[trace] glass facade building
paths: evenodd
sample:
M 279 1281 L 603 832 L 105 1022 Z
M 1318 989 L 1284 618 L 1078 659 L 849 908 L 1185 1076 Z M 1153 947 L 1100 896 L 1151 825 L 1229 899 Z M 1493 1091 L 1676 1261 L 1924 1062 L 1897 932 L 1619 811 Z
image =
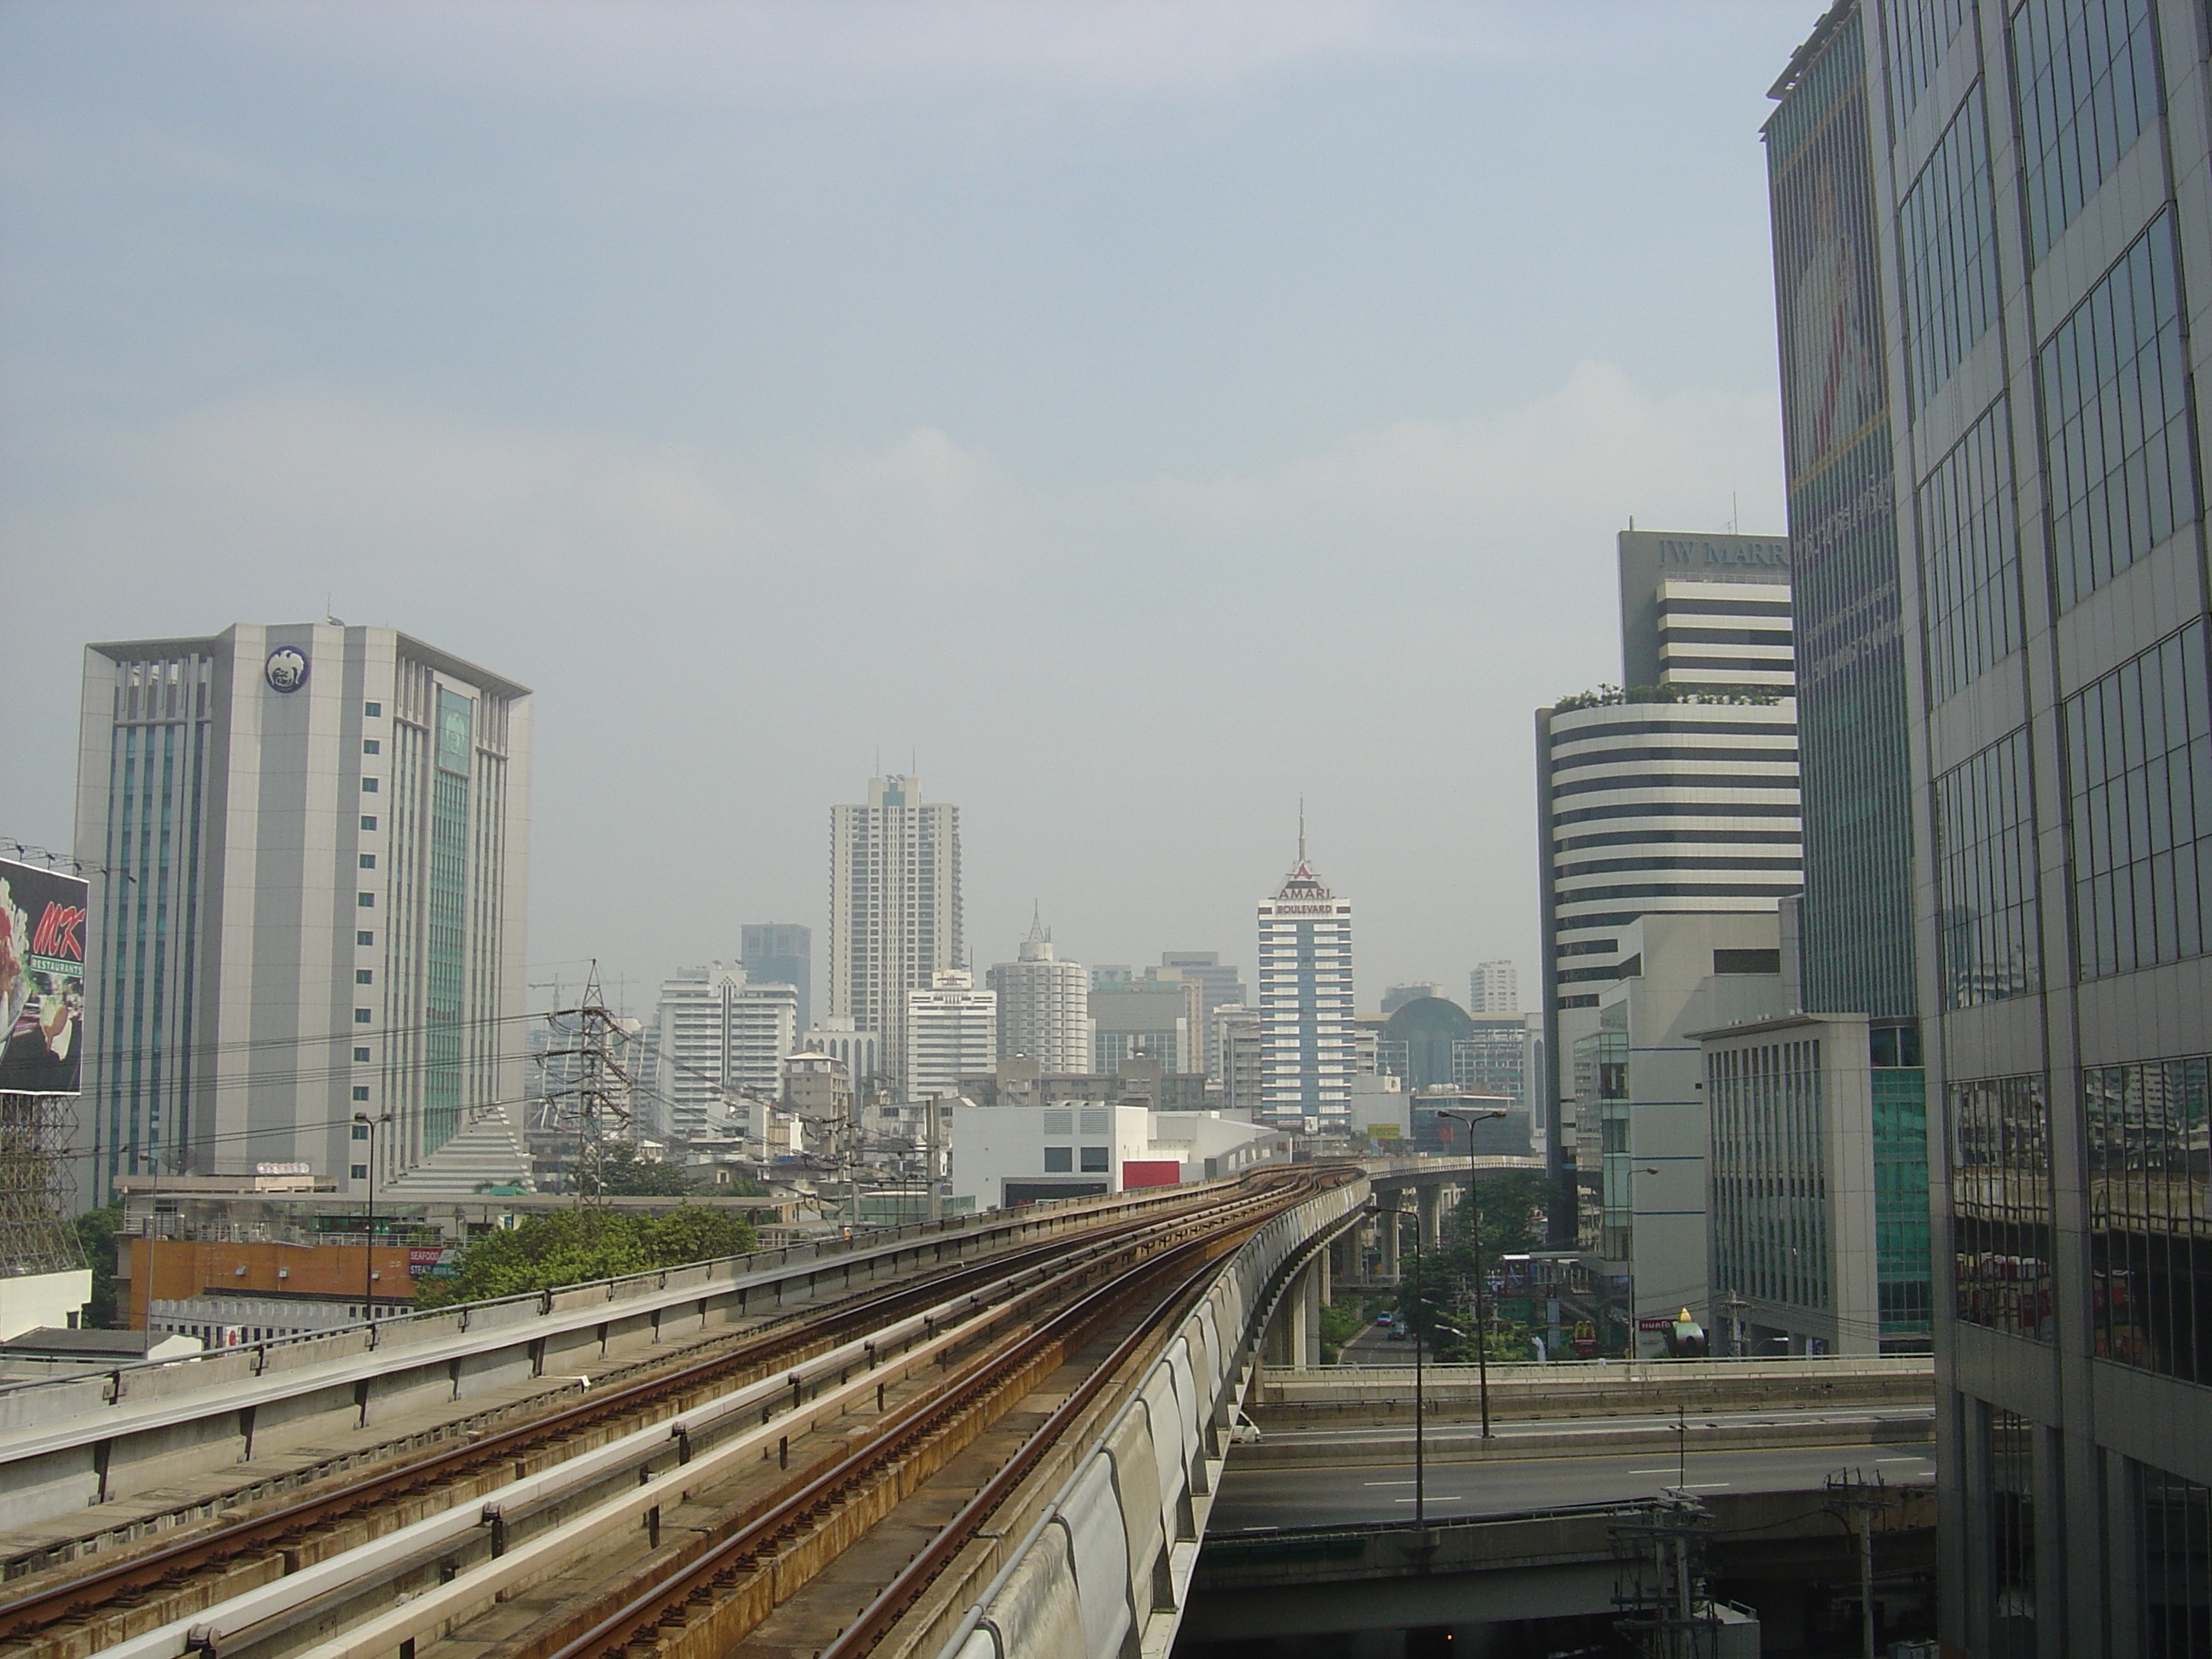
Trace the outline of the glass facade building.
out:
M 2212 988 L 2203 916 L 2208 617 L 2212 617 L 2202 513 L 2206 331 L 2190 324 L 2212 290 L 2212 18 L 2199 0 L 1844 0 L 1823 18 L 1791 69 L 1803 88 L 1823 56 L 1842 56 L 1864 84 L 1876 283 L 1888 386 L 1913 848 L 1911 930 L 1928 1087 L 1944 1641 L 1975 1657 L 2203 1654 L 2212 1641 L 2212 1386 L 2205 1377 L 2208 1181 L 2203 1080 Z M 1817 868 L 1812 696 L 1802 670 L 1809 909 Z M 1810 632 L 1801 548 L 1800 628 Z
M 116 873 L 94 886 L 94 959 L 87 1017 L 95 1023 L 81 1127 L 80 1192 L 103 1202 L 118 1175 L 238 1173 L 261 1163 L 301 1163 L 352 1189 L 392 1182 L 438 1154 L 474 1120 L 512 1121 L 524 1096 L 522 1014 L 531 693 L 526 689 L 390 629 L 240 624 L 210 638 L 100 643 L 86 648 L 77 816 L 77 855 Z M 523 1172 L 510 1133 L 483 1177 L 504 1182 Z M 356 1135 L 355 1112 L 391 1119 L 385 1133 Z

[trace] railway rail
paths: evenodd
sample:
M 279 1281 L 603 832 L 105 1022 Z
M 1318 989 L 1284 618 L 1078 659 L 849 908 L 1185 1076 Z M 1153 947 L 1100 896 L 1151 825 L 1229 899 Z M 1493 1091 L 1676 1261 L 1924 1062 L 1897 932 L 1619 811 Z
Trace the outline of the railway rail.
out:
M 705 1601 L 717 1610 L 700 1627 L 724 1631 L 763 1595 L 722 1593 L 773 1555 L 785 1590 L 801 1576 L 787 1555 L 826 1562 L 851 1533 L 855 1492 L 892 1492 L 935 1467 L 1108 1322 L 1151 1297 L 1172 1299 L 1243 1235 L 1328 1176 L 1277 1171 L 1182 1206 L 1002 1253 L 885 1291 L 861 1293 L 708 1345 L 716 1351 L 470 1441 L 344 1477 L 174 1542 L 38 1574 L 0 1601 L 0 1655 L 52 1656 L 112 1650 L 126 1659 L 300 1651 L 302 1633 L 350 1626 L 312 1654 L 399 1656 L 584 1549 L 595 1528 L 641 1521 L 657 1544 L 660 1505 L 771 1454 L 787 1469 L 793 1440 L 848 1413 L 877 1413 L 866 1431 L 833 1443 L 828 1455 L 695 1541 L 666 1552 L 665 1586 L 627 1584 L 576 1614 L 561 1643 L 532 1653 L 614 1652 Z M 1035 1462 L 1026 1449 L 1000 1475 Z

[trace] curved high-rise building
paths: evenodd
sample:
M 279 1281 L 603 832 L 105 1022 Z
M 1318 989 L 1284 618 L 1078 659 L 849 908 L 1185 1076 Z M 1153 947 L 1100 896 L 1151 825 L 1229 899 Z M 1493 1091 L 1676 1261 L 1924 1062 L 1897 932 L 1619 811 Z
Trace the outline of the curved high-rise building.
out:
M 1572 1099 L 1574 1042 L 1595 1029 L 1601 988 L 1635 970 L 1620 945 L 1621 929 L 1650 913 L 1768 910 L 1803 887 L 1790 545 L 1781 538 L 1628 531 L 1619 538 L 1624 683 L 1536 713 L 1546 1045 L 1559 1103 Z
M 1088 1013 L 1089 977 L 1082 963 L 1056 957 L 1048 930 L 1035 922 L 1029 935 L 1019 945 L 1018 961 L 994 964 L 987 974 L 987 985 L 998 999 L 997 1054 L 1000 1059 L 1025 1058 L 1036 1060 L 1044 1073 L 1082 1073 L 1091 1066 L 1092 1025 Z

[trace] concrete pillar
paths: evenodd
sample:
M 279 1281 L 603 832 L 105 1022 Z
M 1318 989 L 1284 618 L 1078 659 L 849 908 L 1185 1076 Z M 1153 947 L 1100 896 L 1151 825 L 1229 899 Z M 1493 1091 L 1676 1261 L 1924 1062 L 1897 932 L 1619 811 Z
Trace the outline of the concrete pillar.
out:
M 1277 1305 L 1262 1344 L 1263 1364 L 1272 1370 L 1316 1369 L 1320 1364 L 1320 1306 L 1326 1286 L 1326 1252 L 1321 1252 L 1301 1269 Z
M 1419 1223 L 1422 1246 L 1425 1250 L 1434 1250 L 1440 1243 L 1441 1189 L 1434 1182 L 1418 1187 Z
M 1375 1194 L 1377 1211 L 1376 1223 L 1381 1247 L 1381 1274 L 1385 1282 L 1396 1283 L 1401 1276 L 1400 1192 L 1395 1189 Z

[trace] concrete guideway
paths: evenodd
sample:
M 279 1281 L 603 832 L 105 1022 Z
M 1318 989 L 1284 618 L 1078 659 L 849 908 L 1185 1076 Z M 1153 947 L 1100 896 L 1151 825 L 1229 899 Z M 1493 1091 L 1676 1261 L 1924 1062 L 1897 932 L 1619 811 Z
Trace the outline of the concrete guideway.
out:
M 433 1313 L 118 1372 L 0 1389 L 0 1478 L 9 1495 L 7 1520 L 16 1528 L 127 1499 L 276 1454 L 427 1413 L 453 1418 L 455 1402 L 576 1388 L 575 1376 L 623 1352 L 641 1358 L 776 1317 L 795 1306 L 1095 1225 L 1103 1218 L 1159 1212 L 1231 1183 L 1210 1183 L 1139 1196 L 1082 1200 L 771 1251 Z
M 543 1584 L 566 1583 L 617 1539 L 624 1561 L 661 1549 L 660 1520 L 706 1488 L 757 1489 L 763 1457 L 771 1485 L 802 1435 L 841 1457 L 896 1474 L 895 1498 L 848 1497 L 810 1470 L 798 1495 L 810 1517 L 844 1511 L 817 1547 L 769 1515 L 742 1525 L 774 1525 L 776 1602 L 855 1540 L 853 1503 L 877 1518 L 951 1455 L 930 1451 L 944 1415 L 932 1393 L 957 1386 L 1006 1406 L 1027 1395 L 1073 1337 L 1039 1351 L 1030 1336 L 1056 1299 L 1121 1308 L 1145 1274 L 1172 1270 L 1184 1285 L 1128 1333 L 1127 1371 L 1106 1377 L 1024 1465 L 1024 1474 L 876 1626 L 869 1645 L 840 1656 L 926 1655 L 986 1636 L 994 1644 L 1022 1624 L 999 1594 L 1012 1579 L 1050 1586 L 1081 1614 L 1088 1651 L 1112 1659 L 1133 1636 L 1144 1650 L 1165 1654 L 1256 1344 L 1279 1305 L 1302 1305 L 1331 1240 L 1363 1214 L 1366 1193 L 1357 1168 L 1275 1170 L 1214 1189 L 1098 1206 L 1079 1223 L 1064 1215 L 1028 1218 L 1032 1233 L 1100 1228 L 1102 1208 L 1123 1242 L 1110 1247 L 1068 1239 L 1078 1275 L 1031 1263 L 1004 1279 L 873 1326 L 776 1373 L 689 1396 L 674 1415 L 579 1443 L 549 1468 L 514 1467 L 511 1480 L 427 1494 L 383 1524 L 324 1548 L 224 1554 L 232 1530 L 196 1531 L 224 1559 L 248 1566 L 151 1629 L 143 1613 L 95 1642 L 53 1652 L 115 1651 L 128 1659 L 174 1659 L 191 1648 L 217 1654 L 311 1653 L 318 1659 L 383 1659 L 446 1638 L 474 1616 Z M 720 1625 L 702 1626 L 672 1636 L 665 1612 L 636 1626 L 665 1652 L 687 1654 Z M 759 1548 L 739 1540 L 734 1568 L 717 1571 L 754 1576 Z M 209 1401 L 166 1401 L 187 1425 L 210 1416 Z M 118 1571 L 159 1571 L 143 1550 L 123 1552 Z M 726 1326 L 710 1348 L 750 1341 L 758 1332 Z M 794 1578 L 782 1559 L 793 1549 L 817 1565 Z M 665 1289 L 705 1314 L 708 1303 L 688 1285 Z M 980 1280 L 988 1258 L 947 1276 Z M 340 1632 L 302 1650 L 298 1635 Z

